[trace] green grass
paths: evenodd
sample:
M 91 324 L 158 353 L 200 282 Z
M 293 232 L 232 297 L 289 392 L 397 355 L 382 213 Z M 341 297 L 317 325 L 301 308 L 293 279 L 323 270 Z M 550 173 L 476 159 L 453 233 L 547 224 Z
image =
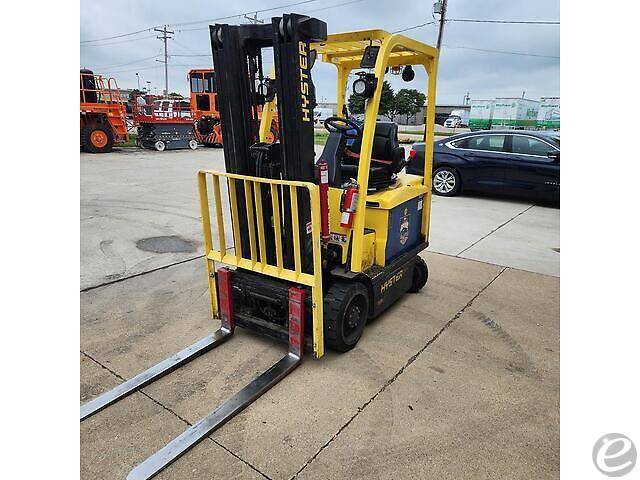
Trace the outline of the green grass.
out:
M 137 134 L 129 134 L 129 138 L 126 142 L 118 146 L 125 147 L 134 147 L 138 146 L 136 144 Z
M 318 145 L 323 145 L 325 144 L 328 137 L 328 132 L 316 132 L 318 131 L 314 132 L 314 143 Z

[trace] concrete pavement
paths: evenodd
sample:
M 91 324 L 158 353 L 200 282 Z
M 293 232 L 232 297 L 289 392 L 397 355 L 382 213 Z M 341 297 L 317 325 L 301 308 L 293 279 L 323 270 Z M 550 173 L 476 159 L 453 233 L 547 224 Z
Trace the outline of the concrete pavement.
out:
M 559 278 L 516 269 L 558 274 L 559 254 L 551 249 L 557 245 L 559 211 L 517 201 L 476 197 L 434 198 L 430 253 L 424 253 L 430 268 L 430 279 L 423 292 L 408 295 L 368 326 L 356 349 L 342 356 L 330 352 L 321 360 L 308 359 L 287 378 L 157 477 L 162 479 L 241 478 L 558 478 L 559 312 Z M 195 176 L 199 168 L 223 168 L 221 150 L 159 152 L 123 149 L 108 155 L 81 155 L 82 288 L 81 299 L 81 403 L 90 399 L 212 332 L 218 326 L 210 317 Z M 279 359 L 287 347 L 239 329 L 231 341 L 81 423 L 81 477 L 90 480 L 120 478 Z
M 185 150 L 158 152 L 147 150 L 122 148 L 107 155 L 81 154 L 81 289 L 87 288 L 134 275 L 200 255 L 202 235 L 195 173 L 201 168 L 224 169 L 223 150 L 202 148 L 195 151 Z M 468 196 L 449 198 L 433 196 L 430 251 L 553 275 L 559 275 L 559 237 L 559 209 L 538 206 L 532 207 L 532 203 L 510 199 Z M 143 249 L 150 240 L 160 242 L 160 249 Z
M 456 478 L 474 478 L 478 466 L 492 471 L 492 478 L 558 477 L 558 279 L 438 254 L 426 254 L 431 271 L 428 286 L 418 294 L 408 295 L 368 327 L 359 345 L 346 355 L 329 353 L 321 360 L 307 359 L 296 371 L 162 474 L 158 478 L 255 478 L 256 473 L 267 478 L 425 478 L 430 473 Z M 217 327 L 209 318 L 203 260 L 198 259 L 82 293 L 81 346 L 81 398 L 82 402 L 203 337 Z M 231 341 L 81 424 L 81 478 L 123 478 L 128 471 L 271 365 L 285 352 L 285 346 L 240 330 Z

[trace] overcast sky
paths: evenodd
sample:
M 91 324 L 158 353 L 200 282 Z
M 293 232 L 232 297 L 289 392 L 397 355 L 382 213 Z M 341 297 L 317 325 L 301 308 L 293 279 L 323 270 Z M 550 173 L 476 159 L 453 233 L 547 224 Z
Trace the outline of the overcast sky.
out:
M 454 47 L 462 47 L 528 53 L 551 57 L 560 57 L 559 25 L 515 25 L 448 22 L 445 29 L 437 86 L 437 103 L 461 103 L 466 92 L 474 99 L 494 98 L 498 96 L 521 96 L 525 90 L 527 99 L 559 95 L 560 59 L 484 52 Z M 200 21 L 293 3 L 297 0 L 260 0 L 238 1 L 190 0 L 179 2 L 164 0 L 111 0 L 107 2 L 92 0 L 81 0 L 80 40 L 84 41 L 119 35 L 161 25 Z M 393 31 L 432 21 L 432 0 L 315 0 L 298 6 L 284 8 L 285 13 L 302 13 L 317 17 L 327 23 L 329 33 L 375 28 Z M 162 59 L 163 45 L 153 32 L 145 31 L 130 36 L 80 44 L 81 66 L 116 77 L 121 88 L 137 87 L 137 71 L 143 88 L 149 80 L 153 89 L 161 93 L 164 86 L 164 67 L 155 59 Z M 447 17 L 453 19 L 531 20 L 559 20 L 559 0 L 449 0 Z M 173 39 L 169 41 L 169 90 L 188 95 L 187 73 L 190 68 L 212 66 L 207 23 L 169 27 L 176 32 Z M 313 72 L 319 100 L 335 101 L 335 67 L 318 62 Z M 435 46 L 437 24 L 407 31 L 403 34 Z M 419 71 L 414 81 L 406 84 L 399 77 L 388 75 L 394 89 L 405 87 L 423 89 L 426 83 L 426 76 Z M 258 18 L 266 19 L 284 13 L 280 10 L 259 14 Z M 219 22 L 234 24 L 247 22 L 237 17 Z M 330 8 L 351 1 L 355 3 Z M 199 57 L 179 55 L 207 55 Z

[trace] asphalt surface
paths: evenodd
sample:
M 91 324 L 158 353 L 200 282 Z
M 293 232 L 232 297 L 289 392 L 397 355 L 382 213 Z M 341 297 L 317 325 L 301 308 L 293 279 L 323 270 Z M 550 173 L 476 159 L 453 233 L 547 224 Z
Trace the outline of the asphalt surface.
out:
M 431 246 L 424 256 L 430 267 L 429 283 L 420 293 L 407 295 L 367 327 L 358 347 L 346 354 L 329 353 L 320 360 L 309 359 L 261 398 L 158 476 L 162 479 L 239 478 L 291 479 L 296 478 L 559 478 L 559 277 L 558 210 L 518 201 L 482 197 L 434 198 Z M 195 175 L 199 168 L 222 169 L 222 151 L 206 149 L 160 153 L 125 149 L 108 155 L 81 155 L 81 286 L 80 403 L 86 401 L 209 334 L 219 326 L 209 313 Z M 123 478 L 133 468 L 277 361 L 287 346 L 239 329 L 229 342 L 81 423 L 81 478 L 92 479 Z

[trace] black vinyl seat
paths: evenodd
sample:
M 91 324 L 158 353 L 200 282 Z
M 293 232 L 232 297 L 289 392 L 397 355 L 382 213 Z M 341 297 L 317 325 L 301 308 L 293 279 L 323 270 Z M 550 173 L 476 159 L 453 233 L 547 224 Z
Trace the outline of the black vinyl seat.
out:
M 397 173 L 405 166 L 405 149 L 398 144 L 398 125 L 392 122 L 376 122 L 370 165 L 369 190 L 376 190 L 388 187 L 395 182 Z M 351 178 L 357 179 L 360 153 L 362 142 L 362 137 L 358 137 L 350 146 L 346 148 L 342 160 L 341 175 L 344 180 Z

